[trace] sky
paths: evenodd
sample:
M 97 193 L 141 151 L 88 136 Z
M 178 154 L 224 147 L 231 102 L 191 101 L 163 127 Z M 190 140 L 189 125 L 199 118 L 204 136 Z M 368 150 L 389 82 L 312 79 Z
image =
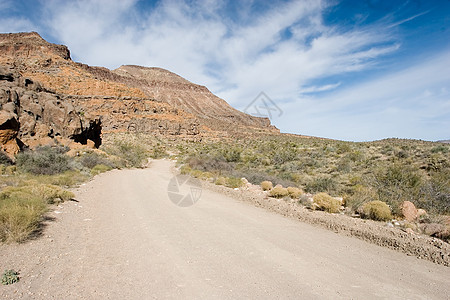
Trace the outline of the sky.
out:
M 450 139 L 450 0 L 312 0 L 236 1 L 214 0 L 164 0 L 156 1 L 134 0 L 0 0 L 0 32 L 36 31 L 47 41 L 68 46 L 74 61 L 114 69 L 127 64 L 165 68 L 193 82 L 204 86 L 236 108 L 247 113 L 265 115 L 283 132 L 323 137 L 351 141 L 367 141 L 393 137 L 428 140 Z

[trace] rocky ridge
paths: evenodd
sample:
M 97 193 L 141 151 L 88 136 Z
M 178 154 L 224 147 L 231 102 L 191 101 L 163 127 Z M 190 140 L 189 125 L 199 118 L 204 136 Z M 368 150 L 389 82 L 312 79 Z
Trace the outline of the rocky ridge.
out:
M 84 144 L 93 143 L 98 147 L 101 143 L 101 134 L 115 132 L 143 132 L 171 136 L 200 139 L 204 137 L 228 136 L 236 134 L 263 133 L 275 134 L 279 132 L 268 119 L 254 117 L 243 113 L 231 107 L 223 100 L 212 94 L 206 87 L 194 84 L 175 74 L 159 68 L 148 68 L 137 66 L 123 66 L 113 71 L 105 68 L 90 66 L 72 61 L 69 50 L 66 46 L 53 44 L 46 41 L 36 32 L 24 33 L 0 34 L 0 99 L 2 106 L 0 113 L 0 143 L 6 152 L 13 156 L 23 145 L 32 147 L 42 144 L 47 144 L 58 139 L 67 139 Z

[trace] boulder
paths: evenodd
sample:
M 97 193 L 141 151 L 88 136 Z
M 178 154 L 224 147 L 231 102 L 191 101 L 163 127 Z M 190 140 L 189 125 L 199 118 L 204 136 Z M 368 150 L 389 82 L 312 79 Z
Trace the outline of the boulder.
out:
M 436 223 L 424 223 L 419 225 L 419 229 L 425 234 L 432 236 L 435 236 L 446 231 L 446 229 L 444 225 Z
M 413 203 L 409 201 L 404 201 L 401 206 L 401 211 L 404 218 L 409 222 L 411 222 L 417 219 L 418 215 L 418 213 L 417 209 Z

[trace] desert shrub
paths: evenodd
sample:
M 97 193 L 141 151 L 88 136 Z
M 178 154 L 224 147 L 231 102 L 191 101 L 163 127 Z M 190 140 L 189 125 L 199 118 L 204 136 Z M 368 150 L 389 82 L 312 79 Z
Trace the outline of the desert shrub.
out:
M 226 185 L 227 179 L 228 178 L 223 177 L 219 177 L 215 180 L 215 184 L 218 185 Z
M 288 187 L 287 190 L 289 194 L 289 195 L 292 199 L 296 199 L 300 197 L 303 193 L 304 192 L 300 189 L 296 187 Z
M 353 211 L 355 211 L 365 203 L 373 201 L 378 200 L 378 196 L 376 192 L 372 189 L 368 187 L 360 185 L 357 185 L 353 187 L 352 191 L 352 195 L 348 196 L 345 197 L 345 206 L 350 208 Z
M 272 189 L 273 187 L 273 185 L 271 181 L 262 181 L 260 185 L 263 191 L 267 191 Z
M 131 142 L 125 141 L 116 140 L 114 143 L 106 147 L 105 148 L 105 152 L 116 156 L 120 158 L 124 161 L 126 167 L 142 167 L 147 160 L 150 154 L 145 147 L 139 144 Z
M 337 183 L 333 178 L 329 177 L 316 177 L 311 180 L 311 181 L 307 183 L 305 188 L 307 192 L 311 193 L 324 192 L 331 193 L 337 189 Z
M 437 152 L 445 153 L 449 152 L 449 148 L 447 146 L 441 145 L 439 145 L 431 149 L 431 152 L 434 153 L 439 153 Z
M 180 173 L 183 175 L 187 175 L 191 173 L 192 169 L 187 165 L 183 165 L 180 169 Z
M 411 166 L 396 163 L 383 168 L 379 168 L 375 173 L 373 185 L 376 189 L 380 200 L 389 204 L 395 214 L 400 214 L 400 206 L 403 201 L 411 201 L 415 202 L 415 199 L 419 198 L 420 187 L 422 182 L 422 176 Z
M 113 168 L 112 167 L 107 165 L 101 164 L 97 164 L 99 165 L 95 165 L 91 170 L 91 174 L 94 176 L 99 174 L 102 173 L 109 171 Z
M 281 186 L 277 186 L 270 190 L 269 195 L 270 197 L 279 198 L 283 198 L 289 195 L 288 189 Z
M 61 173 L 71 169 L 70 162 L 72 159 L 65 154 L 69 149 L 65 147 L 55 147 L 45 146 L 37 148 L 35 151 L 28 151 L 22 152 L 17 155 L 16 163 L 19 170 L 24 172 L 28 172 L 34 174 L 52 175 Z
M 12 165 L 13 163 L 12 161 L 4 151 L 0 150 L 0 165 Z
M 3 274 L 2 275 L 2 285 L 9 285 L 17 282 L 20 280 L 19 275 L 20 274 L 16 271 L 11 269 L 12 270 L 5 270 Z
M 108 158 L 103 155 L 99 154 L 95 152 L 88 152 L 80 157 L 79 159 L 82 165 L 87 168 L 91 169 L 98 165 L 105 165 L 109 166 L 113 168 L 114 166 L 113 162 L 111 162 Z
M 418 206 L 427 210 L 428 212 L 438 214 L 450 214 L 450 169 L 446 169 L 439 172 L 431 172 L 429 180 L 422 185 L 421 190 L 421 196 L 418 201 Z
M 203 158 L 195 157 L 190 157 L 187 161 L 188 165 L 192 168 L 197 169 L 202 171 L 206 171 L 222 173 L 225 172 L 225 173 L 231 171 L 233 168 L 231 164 L 223 159 L 224 158 L 212 157 L 201 157 Z
M 237 147 L 233 147 L 229 148 L 228 147 L 224 149 L 222 149 L 221 153 L 224 159 L 228 162 L 238 162 L 242 159 L 241 158 L 242 149 L 241 149 Z
M 389 206 L 384 202 L 377 200 L 376 201 L 372 201 L 365 204 L 364 203 L 363 210 L 363 217 L 368 218 L 373 220 L 384 221 L 391 220 L 392 218 L 391 210 Z
M 317 204 L 318 208 L 325 211 L 332 213 L 336 213 L 340 211 L 341 203 L 339 200 L 335 199 L 326 193 L 323 192 L 316 194 L 313 196 L 313 200 L 315 204 Z
M 38 229 L 41 219 L 47 208 L 45 201 L 40 197 L 32 193 L 31 190 L 17 189 L 6 192 L 2 191 L 0 194 L 0 241 L 5 242 L 20 242 L 25 240 L 33 232 Z
M 226 181 L 226 186 L 232 188 L 238 188 L 243 186 L 243 182 L 241 178 L 229 177 L 228 177 Z
M 271 159 L 275 164 L 280 165 L 293 160 L 297 157 L 297 153 L 296 148 L 291 147 L 293 146 L 286 145 L 286 147 L 281 147 L 277 149 L 274 152 Z

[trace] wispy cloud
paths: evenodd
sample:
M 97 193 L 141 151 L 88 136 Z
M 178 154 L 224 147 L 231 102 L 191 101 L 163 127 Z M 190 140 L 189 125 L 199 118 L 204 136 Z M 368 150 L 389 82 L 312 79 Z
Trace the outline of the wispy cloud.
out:
M 422 12 L 418 14 L 412 16 L 399 21 L 391 24 L 386 27 L 389 28 L 390 28 L 398 26 L 402 24 L 410 21 L 416 19 L 416 18 L 426 14 L 430 12 L 429 10 Z
M 428 78 L 421 78 L 419 70 L 425 70 L 425 65 L 417 65 L 404 72 L 397 70 L 394 76 L 382 59 L 402 51 L 402 41 L 394 28 L 430 13 L 425 11 L 395 22 L 394 14 L 388 14 L 377 22 L 367 23 L 369 12 L 355 16 L 359 21 L 353 28 L 327 24 L 323 19 L 324 12 L 337 3 L 325 0 L 285 1 L 266 2 L 261 9 L 256 1 L 192 0 L 188 1 L 162 0 L 147 8 L 145 1 L 131 0 L 83 0 L 73 1 L 51 0 L 42 2 L 41 22 L 32 24 L 26 19 L 8 20 L 8 25 L 1 19 L 0 30 L 15 31 L 34 27 L 58 42 L 68 45 L 75 60 L 90 64 L 115 68 L 123 64 L 134 64 L 166 68 L 196 83 L 202 84 L 239 109 L 244 109 L 261 91 L 265 92 L 283 108 L 285 118 L 273 121 L 285 131 L 356 140 L 387 136 L 390 128 L 395 136 L 395 118 L 384 117 L 399 111 L 412 111 L 401 115 L 397 120 L 413 115 L 411 101 L 431 116 L 438 116 L 439 111 L 423 108 L 425 101 L 436 101 L 441 113 L 446 114 L 446 93 L 439 93 L 442 82 L 436 74 L 439 63 L 433 60 L 434 72 L 428 72 Z M 383 76 L 364 83 L 349 75 L 384 68 Z M 399 136 L 414 136 L 407 127 L 404 135 L 398 130 Z M 415 129 L 407 119 L 404 123 Z M 361 121 L 368 125 L 354 125 Z M 427 122 L 432 123 L 432 117 L 427 117 Z
M 327 91 L 335 89 L 341 85 L 341 82 L 333 84 L 318 86 L 310 86 L 300 89 L 299 93 L 302 94 L 316 93 L 319 92 Z

